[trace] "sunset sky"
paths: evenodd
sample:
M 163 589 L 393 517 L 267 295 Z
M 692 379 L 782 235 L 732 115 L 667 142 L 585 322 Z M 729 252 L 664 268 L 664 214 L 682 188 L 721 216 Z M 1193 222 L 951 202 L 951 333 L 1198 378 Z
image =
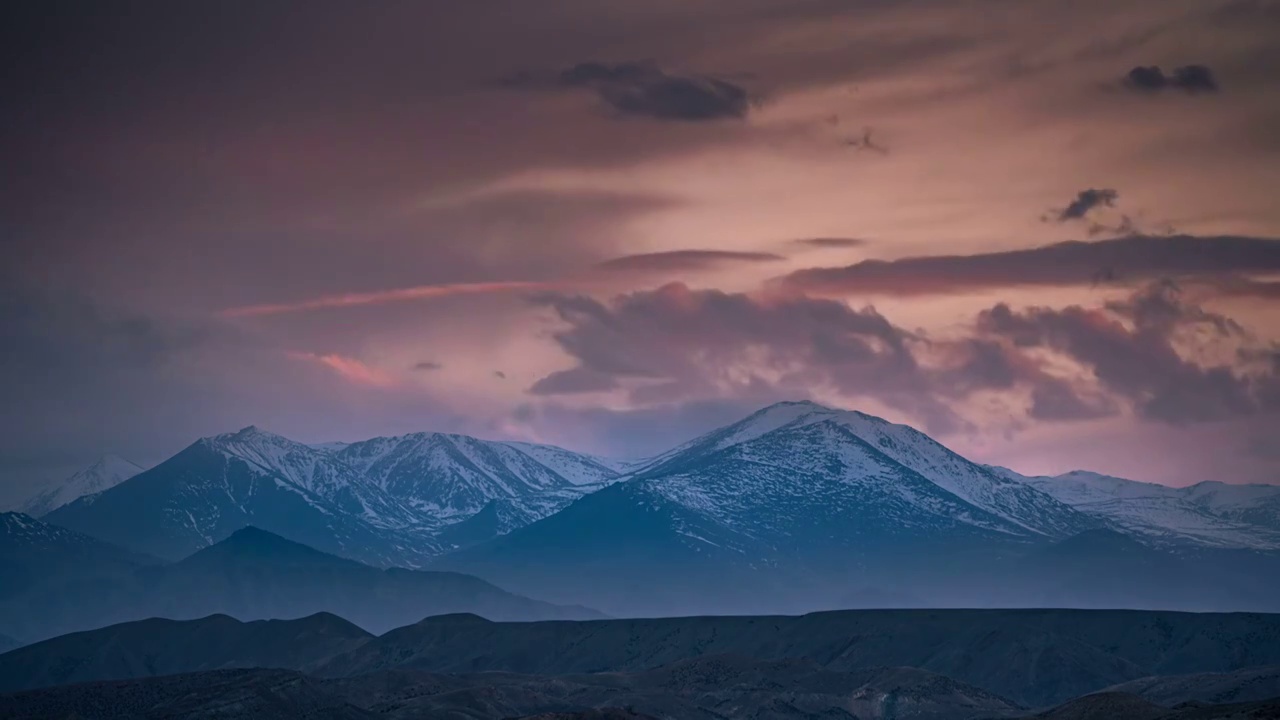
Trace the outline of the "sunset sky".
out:
M 1280 122 L 1280 2 L 1273 0 L 590 0 L 41 3 L 4 7 L 1 222 L 0 495 L 74 470 L 106 452 L 154 464 L 195 439 L 253 424 L 308 443 L 428 430 L 547 442 L 618 457 L 651 454 L 777 400 L 807 398 L 916 425 L 967 457 L 1037 474 L 1084 468 L 1162 483 L 1280 481 Z

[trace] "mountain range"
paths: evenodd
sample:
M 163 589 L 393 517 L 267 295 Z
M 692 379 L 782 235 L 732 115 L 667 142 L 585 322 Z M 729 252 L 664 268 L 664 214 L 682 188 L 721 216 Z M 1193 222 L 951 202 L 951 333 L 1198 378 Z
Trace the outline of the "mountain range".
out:
M 218 541 L 245 525 L 255 525 L 317 548 L 379 566 L 420 567 L 461 540 L 478 542 L 550 514 L 588 491 L 618 478 L 618 473 L 587 456 L 538 445 L 484 441 L 463 436 L 429 433 L 313 447 L 250 426 L 237 432 L 201 439 L 166 461 L 104 491 L 80 497 L 44 516 L 49 522 L 173 561 Z M 444 529 L 488 510 L 494 521 L 441 537 Z
M 774 404 L 650 459 L 621 463 L 549 446 L 427 432 L 355 442 L 305 445 L 254 427 L 199 440 L 168 460 L 98 492 L 83 495 L 49 512 L 43 520 L 135 554 L 175 563 L 249 526 L 370 567 L 428 569 L 472 574 L 514 592 L 564 605 L 586 605 L 614 615 L 792 612 L 877 605 L 977 607 L 1055 605 L 1213 610 L 1280 610 L 1280 486 L 1209 483 L 1177 489 L 1080 472 L 1037 478 L 970 461 L 909 426 L 809 402 Z

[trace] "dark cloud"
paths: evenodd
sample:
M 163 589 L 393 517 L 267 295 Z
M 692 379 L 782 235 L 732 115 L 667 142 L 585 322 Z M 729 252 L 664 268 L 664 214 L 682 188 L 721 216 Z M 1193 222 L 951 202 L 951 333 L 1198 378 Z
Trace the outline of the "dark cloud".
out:
M 498 370 L 496 370 L 492 373 L 495 378 L 502 380 L 506 380 L 507 376 L 505 372 Z
M 847 248 L 863 246 L 867 244 L 866 240 L 857 238 L 839 237 L 817 237 L 813 238 L 803 238 L 792 240 L 793 243 L 815 247 L 824 248 Z
M 566 326 L 552 336 L 578 365 L 540 379 L 529 391 L 543 396 L 622 390 L 633 407 L 650 407 L 697 400 L 754 398 L 761 402 L 807 395 L 814 387 L 831 388 L 849 396 L 871 398 L 906 414 L 936 433 L 951 433 L 972 427 L 952 406 L 982 391 L 1028 392 L 1036 399 L 1032 411 L 1039 419 L 1077 420 L 1114 414 L 1117 408 L 1047 371 L 1040 362 L 995 333 L 956 340 L 933 341 L 893 325 L 871 308 L 856 310 L 840 302 L 797 295 L 761 297 L 710 290 L 692 290 L 676 283 L 653 291 L 637 292 L 603 303 L 585 297 L 545 296 L 538 301 L 553 308 Z
M 677 283 L 621 296 L 606 304 L 587 297 L 548 295 L 536 301 L 552 308 L 566 326 L 552 336 L 577 366 L 545 377 L 533 387 L 539 394 L 559 394 L 624 386 L 631 401 L 642 406 L 703 398 L 789 396 L 826 384 L 852 394 L 873 397 L 922 419 L 929 427 L 941 432 L 957 429 L 959 421 L 943 404 L 919 389 L 929 384 L 911 349 L 919 340 L 871 309 L 856 310 L 841 302 L 797 296 L 761 298 L 715 290 L 694 290 Z
M 1179 90 L 1189 93 L 1216 92 L 1220 89 L 1211 69 L 1203 65 L 1186 65 L 1174 69 L 1172 73 L 1167 74 L 1157 66 L 1140 66 L 1132 68 L 1124 79 L 1124 86 L 1139 92 L 1153 93 L 1167 90 Z
M 748 114 L 751 104 L 747 90 L 733 83 L 713 77 L 670 74 L 650 64 L 629 62 L 612 64 L 585 62 L 564 70 L 558 78 L 564 86 L 592 88 L 602 100 L 622 114 L 648 117 L 662 120 L 695 121 L 742 118 Z
M 555 372 L 537 381 L 529 389 L 529 393 L 535 395 L 555 395 L 609 391 L 619 387 L 618 381 L 613 375 L 596 371 L 585 367 L 578 367 L 567 370 Z
M 417 363 L 412 366 L 412 369 L 416 371 L 434 371 L 443 369 L 443 365 L 441 363 L 434 361 L 423 361 Z
M 784 261 L 785 257 L 772 253 L 690 249 L 629 255 L 608 260 L 598 264 L 596 268 L 612 271 L 668 271 L 672 272 L 708 270 L 734 263 L 762 263 Z
M 1175 424 L 1218 420 L 1280 409 L 1270 396 L 1280 378 L 1274 371 L 1251 373 L 1229 361 L 1197 362 L 1184 356 L 1181 344 L 1191 344 L 1199 351 L 1247 340 L 1246 332 L 1233 320 L 1185 301 L 1172 283 L 1155 283 L 1124 301 L 1093 309 L 1074 306 L 1063 309 L 1038 308 L 1016 311 L 1002 303 L 980 314 L 977 329 L 988 336 L 1005 338 L 1021 351 L 1047 349 L 1061 354 L 1089 369 L 1106 392 L 1128 401 L 1142 418 Z M 1047 397 L 1045 401 L 1058 408 L 1065 407 L 1060 398 Z M 1067 399 L 1068 412 L 1074 400 Z
M 1114 207 L 1119 195 L 1116 190 L 1107 188 L 1099 189 L 1089 188 L 1078 193 L 1075 199 L 1058 213 L 1056 219 L 1059 222 L 1084 219 L 1091 210 L 1100 207 Z
M 961 256 L 925 256 L 888 261 L 868 260 L 840 268 L 815 268 L 796 271 L 778 281 L 785 286 L 819 292 L 915 295 L 957 293 L 1004 287 L 1090 285 L 1102 277 L 1125 283 L 1142 282 L 1164 277 L 1199 278 L 1280 271 L 1280 239 L 1234 236 L 1152 236 L 1136 235 L 1093 242 L 1066 242 L 1031 249 Z

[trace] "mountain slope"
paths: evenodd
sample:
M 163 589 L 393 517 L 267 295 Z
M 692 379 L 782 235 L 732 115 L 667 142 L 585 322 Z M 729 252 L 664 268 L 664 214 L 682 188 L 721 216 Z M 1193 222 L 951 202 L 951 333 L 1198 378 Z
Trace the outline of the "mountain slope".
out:
M 241 459 L 265 472 L 284 478 L 294 485 L 322 498 L 342 512 L 359 518 L 377 527 L 401 528 L 422 523 L 424 519 L 413 513 L 376 483 L 372 482 L 361 472 L 338 459 L 334 454 L 250 426 L 235 433 L 225 434 L 206 439 L 210 445 L 228 456 Z
M 370 720 L 387 717 L 355 707 L 326 689 L 323 683 L 296 672 L 272 669 L 237 669 L 210 671 L 133 680 L 87 683 L 36 690 L 0 696 L 0 717 L 60 720 L 71 718 L 92 718 L 96 720 L 298 720 Z
M 1138 482 L 1085 471 L 1076 471 L 1052 477 L 1024 477 L 1005 469 L 1004 474 L 1050 495 L 1082 512 L 1123 530 L 1166 544 L 1190 544 L 1225 548 L 1280 549 L 1280 485 L 1231 485 L 1215 482 L 1207 482 L 1183 488 Z
M 583 494 L 582 486 L 600 486 L 618 474 L 584 456 L 552 447 L 487 441 L 466 436 L 440 433 L 418 433 L 404 436 L 376 438 L 347 445 L 333 454 L 374 484 L 421 515 L 446 523 L 457 522 L 480 512 L 490 502 L 501 501 L 518 508 L 512 519 L 545 517 Z M 504 525 L 502 532 L 514 529 Z
M 1219 703 L 1233 703 L 1257 701 L 1280 697 L 1280 666 L 1239 669 L 1233 672 L 1205 673 L 1148 677 L 1135 680 L 1108 688 L 1109 691 L 1133 694 L 1160 705 L 1171 706 L 1187 702 Z
M 115 486 L 140 472 L 144 469 L 129 461 L 114 455 L 106 455 L 84 470 L 80 471 L 63 481 L 52 484 L 39 492 L 23 504 L 21 511 L 35 518 L 40 518 L 58 508 L 82 497 L 91 496 Z
M 131 572 L 135 569 L 158 561 L 154 559 L 67 529 L 46 523 L 20 513 L 0 513 L 0 597 L 0 601 L 39 587 L 55 584 L 69 578 L 95 578 Z M 4 616 L 5 630 L 12 632 L 10 617 Z M 21 618 L 12 618 L 12 624 L 20 624 Z

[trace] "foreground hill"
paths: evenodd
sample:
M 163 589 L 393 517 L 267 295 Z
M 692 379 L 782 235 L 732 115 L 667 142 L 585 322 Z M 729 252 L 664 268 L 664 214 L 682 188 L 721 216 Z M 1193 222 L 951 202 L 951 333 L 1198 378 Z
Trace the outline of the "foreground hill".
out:
M 575 623 L 493 623 L 469 615 L 433 618 L 389 632 L 351 652 L 326 662 L 318 672 L 333 675 L 356 675 L 395 667 L 447 672 L 503 671 L 544 674 L 638 670 L 711 654 L 734 654 L 754 658 L 811 658 L 831 671 L 888 666 L 915 667 L 971 684 L 1031 707 L 1049 704 L 1142 676 L 1237 669 L 1275 664 L 1280 655 L 1280 616 L 1253 614 L 1201 614 L 1129 611 L 1033 610 L 890 610 L 826 612 L 794 617 L 719 617 L 615 620 Z
M 497 620 L 569 619 L 599 617 L 598 613 L 582 608 L 560 607 L 512 594 L 475 577 L 454 573 L 375 568 L 324 553 L 255 528 L 245 528 L 175 564 L 142 568 L 133 572 L 52 583 L 0 602 L 0 616 L 9 620 L 7 631 L 31 640 L 148 617 L 187 619 L 225 613 L 242 619 L 297 618 L 320 612 L 336 613 L 371 631 L 382 632 L 434 614 L 472 612 Z
M 1280 717 L 1280 698 L 1251 702 L 1223 704 L 1207 704 L 1191 703 L 1170 707 L 1155 704 L 1135 695 L 1118 692 L 1103 692 L 1078 698 L 1047 711 L 1025 717 L 1021 720 L 1269 720 Z
M 860 717 L 880 717 L 886 714 L 923 720 L 971 720 L 1020 714 L 1025 710 L 991 693 L 922 671 L 902 667 L 846 672 L 825 671 L 810 661 L 755 661 L 731 657 L 710 657 L 685 661 L 650 671 L 550 677 L 496 673 L 442 675 L 412 671 L 394 671 L 334 680 L 321 680 L 284 670 L 224 670 L 123 682 L 92 683 L 51 688 L 0 697 L 0 716 L 7 711 L 33 716 L 65 717 L 72 713 L 98 718 L 129 717 L 198 717 L 215 709 L 242 713 L 230 717 L 259 717 L 276 705 L 290 708 L 296 717 L 373 717 L 408 720 L 422 718 L 469 718 L 473 720 L 525 717 L 554 718 L 671 718 L 681 720 L 722 720 L 726 718 L 771 718 L 775 720 L 799 720 L 836 716 L 850 708 Z
M 285 642 L 267 660 L 253 655 L 254 664 L 312 672 L 329 678 L 347 678 L 381 672 L 476 673 L 501 672 L 528 675 L 569 675 L 589 673 L 639 673 L 711 656 L 731 656 L 749 661 L 808 660 L 823 672 L 848 673 L 872 668 L 905 667 L 949 678 L 1027 707 L 1042 707 L 1127 681 L 1151 676 L 1232 671 L 1280 664 L 1280 615 L 1058 610 L 903 610 L 827 612 L 803 616 L 711 617 L 563 622 L 497 623 L 472 615 L 437 616 L 331 651 Z M 223 649 L 210 654 L 192 637 L 206 621 L 143 621 L 57 638 L 0 655 L 0 673 L 12 690 L 77 679 L 119 679 L 233 666 L 236 655 Z M 96 675 L 102 654 L 140 659 L 167 646 L 164 664 L 115 662 Z M 48 668 L 83 668 L 74 676 Z
M 259 667 L 310 668 L 320 659 L 355 648 L 372 637 L 366 631 L 335 615 L 323 613 L 296 620 L 264 620 L 245 623 L 221 614 L 190 621 L 151 619 L 66 635 L 34 644 L 0 655 L 0 690 L 10 691 L 80 682 L 124 679 L 226 668 Z
M 1280 666 L 1258 667 L 1223 673 L 1199 673 L 1183 675 L 1160 676 L 1138 679 L 1109 688 L 1109 691 L 1138 695 L 1151 702 L 1166 706 L 1172 706 L 1190 701 L 1213 704 L 1251 702 L 1280 697 Z

